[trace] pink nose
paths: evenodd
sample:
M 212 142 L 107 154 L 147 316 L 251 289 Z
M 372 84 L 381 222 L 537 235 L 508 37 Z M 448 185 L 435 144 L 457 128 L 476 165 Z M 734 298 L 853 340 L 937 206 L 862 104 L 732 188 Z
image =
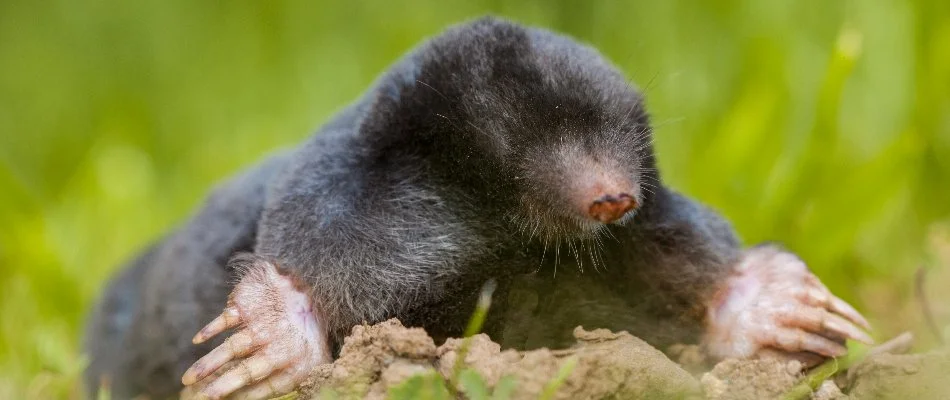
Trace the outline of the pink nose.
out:
M 616 195 L 605 195 L 593 202 L 589 207 L 588 214 L 593 218 L 603 223 L 610 223 L 619 219 L 632 209 L 638 206 L 637 202 L 634 197 L 624 193 Z

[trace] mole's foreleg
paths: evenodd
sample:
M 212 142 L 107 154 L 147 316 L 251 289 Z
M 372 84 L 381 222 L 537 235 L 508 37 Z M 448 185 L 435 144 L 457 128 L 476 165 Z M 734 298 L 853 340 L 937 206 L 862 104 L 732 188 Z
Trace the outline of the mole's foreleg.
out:
M 719 358 L 773 356 L 789 357 L 812 363 L 824 357 L 836 357 L 844 355 L 847 351 L 843 340 L 850 339 L 872 344 L 872 338 L 863 331 L 870 328 L 868 322 L 851 306 L 831 293 L 797 256 L 769 244 L 747 250 L 721 288 L 707 304 L 707 326 L 704 344 L 712 356 Z
M 194 388 L 204 397 L 215 399 L 235 394 L 239 397 L 254 398 L 267 398 L 291 392 L 308 377 L 309 373 L 318 365 L 332 361 L 325 323 L 316 311 L 308 291 L 289 275 L 281 273 L 274 264 L 256 256 L 244 255 L 232 260 L 232 265 L 245 271 L 243 277 L 233 291 L 224 312 L 199 331 L 193 340 L 197 345 L 231 328 L 236 328 L 236 332 L 221 345 L 203 357 L 188 369 L 181 380 L 187 386 L 197 384 Z M 231 360 L 238 362 L 223 374 L 211 376 Z

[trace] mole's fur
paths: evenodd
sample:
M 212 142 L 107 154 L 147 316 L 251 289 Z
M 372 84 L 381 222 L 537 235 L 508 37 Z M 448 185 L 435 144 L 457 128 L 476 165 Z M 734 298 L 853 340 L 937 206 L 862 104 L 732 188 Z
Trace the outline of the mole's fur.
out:
M 221 311 L 241 271 L 227 261 L 240 252 L 271 261 L 307 288 L 323 317 L 335 347 L 355 324 L 399 317 L 405 325 L 423 326 L 436 337 L 461 334 L 483 283 L 491 277 L 500 283 L 487 332 L 515 347 L 537 347 L 570 335 L 569 327 L 582 323 L 629 330 L 655 343 L 697 337 L 702 328 L 703 305 L 740 256 L 740 246 L 730 226 L 716 213 L 664 187 L 656 170 L 649 119 L 641 93 L 595 50 L 560 35 L 491 18 L 485 18 L 453 27 L 409 53 L 389 70 L 362 96 L 296 149 L 275 155 L 217 187 L 195 215 L 131 263 L 113 280 L 90 319 L 84 345 L 91 358 L 85 383 L 93 393 L 104 375 L 110 380 L 113 396 L 124 399 L 143 392 L 154 398 L 177 396 L 183 371 L 222 340 L 193 346 L 192 335 Z M 517 282 L 533 287 L 534 317 L 543 319 L 553 306 L 570 320 L 548 340 L 532 341 L 505 324 L 505 317 L 520 313 L 524 291 Z M 595 288 L 568 296 L 572 280 Z M 594 293 L 609 300 L 583 300 Z

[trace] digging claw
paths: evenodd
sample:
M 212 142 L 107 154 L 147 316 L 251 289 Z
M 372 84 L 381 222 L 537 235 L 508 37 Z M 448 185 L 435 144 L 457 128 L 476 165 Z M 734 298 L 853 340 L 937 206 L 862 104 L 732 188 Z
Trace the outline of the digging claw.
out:
M 226 330 L 240 325 L 242 322 L 238 308 L 231 306 L 227 306 L 224 311 L 196 334 L 192 340 L 193 344 L 200 344 L 212 338 L 218 334 Z
M 228 338 L 222 345 L 216 348 L 200 359 L 186 371 L 182 378 L 183 385 L 191 385 L 199 381 L 212 374 L 229 361 L 247 355 L 257 343 L 246 331 L 241 331 Z
M 862 328 L 869 331 L 872 330 L 870 323 L 856 310 L 849 304 L 837 297 L 832 295 L 831 301 L 829 307 L 831 311 L 841 315 L 848 319 L 850 321 L 858 325 Z

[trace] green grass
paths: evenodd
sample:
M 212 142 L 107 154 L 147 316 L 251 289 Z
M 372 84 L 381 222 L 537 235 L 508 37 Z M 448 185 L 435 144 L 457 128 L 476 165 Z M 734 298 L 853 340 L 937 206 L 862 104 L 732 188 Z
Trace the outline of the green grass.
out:
M 84 314 L 107 278 L 123 260 L 188 216 L 214 182 L 281 146 L 294 145 L 365 88 L 378 73 L 417 41 L 458 20 L 490 12 L 564 31 L 595 45 L 644 88 L 656 120 L 659 158 L 664 177 L 673 186 L 716 207 L 731 219 L 748 243 L 776 239 L 802 255 L 835 292 L 870 314 L 882 338 L 919 322 L 911 307 L 913 274 L 917 267 L 940 268 L 930 238 L 935 226 L 950 219 L 950 3 L 943 0 L 759 1 L 447 1 L 442 0 L 339 2 L 293 0 L 261 2 L 10 0 L 0 3 L 0 345 L 0 398 L 64 398 L 77 395 L 75 384 L 82 365 L 77 343 Z

